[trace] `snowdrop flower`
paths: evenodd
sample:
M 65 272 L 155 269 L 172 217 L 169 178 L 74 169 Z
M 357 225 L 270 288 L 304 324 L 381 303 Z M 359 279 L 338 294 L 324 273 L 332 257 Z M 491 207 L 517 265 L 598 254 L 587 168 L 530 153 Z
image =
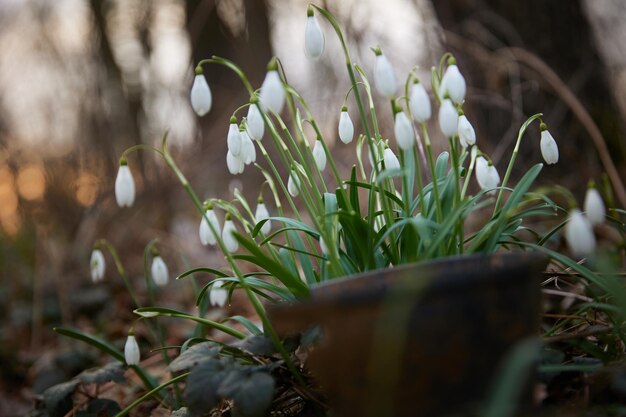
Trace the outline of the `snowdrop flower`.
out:
M 568 222 L 565 226 L 565 238 L 572 254 L 577 257 L 580 257 L 592 254 L 594 252 L 596 243 L 592 225 L 589 219 L 585 216 L 577 208 L 570 211 Z
M 211 287 L 209 294 L 209 301 L 212 306 L 224 307 L 226 303 L 228 295 L 228 291 L 222 287 L 222 281 L 214 281 Z
M 444 99 L 447 95 L 456 104 L 460 104 L 462 103 L 466 93 L 466 81 L 453 60 L 446 70 L 442 78 L 440 86 L 440 97 Z
M 257 103 L 257 99 L 255 97 L 248 108 L 248 112 L 246 118 L 246 128 L 247 132 L 250 137 L 255 140 L 261 140 L 264 134 L 264 122 Z
M 476 140 L 476 136 L 475 131 L 473 127 L 465 115 L 461 114 L 458 119 L 458 134 L 461 145 L 465 148 L 469 145 L 470 146 L 475 144 Z
M 411 88 L 409 104 L 410 111 L 414 119 L 419 123 L 427 121 L 431 116 L 431 103 L 423 84 L 416 80 L 416 81 Z
M 394 132 L 398 146 L 402 149 L 407 150 L 411 149 L 415 144 L 415 138 L 412 124 L 404 111 L 400 111 L 395 114 Z
M 151 275 L 154 282 L 157 286 L 162 286 L 166 285 L 169 279 L 169 272 L 167 266 L 161 256 L 157 254 L 153 259 L 151 267 Z
M 300 180 L 295 171 L 292 170 L 289 176 L 288 180 L 288 184 L 287 186 L 289 194 L 293 197 L 297 197 L 299 195 L 300 181 Z
M 222 239 L 225 247 L 228 251 L 232 253 L 238 251 L 239 245 L 233 233 L 237 231 L 237 230 L 231 218 L 230 213 L 227 213 L 225 219 L 224 225 L 222 233 Z
M 309 6 L 307 10 L 307 21 L 305 31 L 305 54 L 312 59 L 317 59 L 322 55 L 325 43 L 324 36 L 314 15 L 313 7 Z
M 376 59 L 374 71 L 374 79 L 377 90 L 380 94 L 390 98 L 394 96 L 397 88 L 396 81 L 393 69 L 389 61 L 379 48 L 375 48 L 374 52 L 376 55 Z
M 257 223 L 270 217 L 268 209 L 264 203 L 262 198 L 259 198 L 255 213 L 255 220 Z M 267 220 L 260 229 L 263 234 L 267 236 L 271 230 L 271 221 Z
M 220 234 L 220 225 L 217 217 L 212 207 L 210 205 L 206 210 L 199 227 L 199 234 L 200 240 L 203 245 L 215 245 L 217 241 L 215 236 Z M 212 225 L 214 230 L 216 234 L 212 232 L 210 225 Z
M 398 159 L 391 149 L 387 147 L 387 148 L 384 149 L 383 155 L 383 159 L 385 166 L 386 169 L 400 169 L 400 164 Z
M 240 130 L 240 135 L 242 139 L 242 149 L 239 158 L 245 165 L 249 165 L 251 163 L 256 161 L 256 150 L 254 145 L 251 139 L 248 134 L 245 130 Z
M 327 159 L 325 151 L 320 139 L 317 139 L 312 151 L 313 157 L 315 161 L 317 167 L 320 172 L 324 171 L 325 167 L 326 167 Z
M 115 193 L 118 206 L 123 207 L 130 207 L 133 205 L 135 197 L 135 184 L 130 170 L 127 163 L 126 159 L 122 158 L 120 164 L 115 183 Z
M 203 116 L 210 111 L 212 104 L 212 97 L 210 89 L 202 70 L 203 69 L 196 68 L 196 73 L 191 91 L 191 101 L 192 107 L 198 116 Z
M 439 125 L 441 130 L 444 135 L 448 138 L 454 137 L 458 132 L 458 114 L 451 100 L 447 98 L 443 100 L 439 109 L 438 118 Z
M 237 123 L 237 119 L 233 116 L 230 120 L 229 128 L 227 136 L 227 145 L 229 150 L 233 156 L 239 156 L 241 152 L 242 144 L 242 139 L 240 133 L 239 127 Z
M 543 123 L 541 123 L 540 128 L 541 132 L 540 145 L 542 155 L 544 159 L 547 164 L 554 164 L 558 162 L 559 156 L 559 152 L 557 144 L 553 137 L 547 129 L 547 126 Z
M 277 114 L 281 112 L 283 108 L 285 99 L 285 93 L 282 82 L 277 70 L 277 65 L 275 59 L 272 59 L 268 65 L 268 71 L 260 89 L 260 96 L 259 96 L 261 107 L 268 109 Z
M 92 251 L 90 261 L 90 266 L 92 282 L 95 283 L 102 280 L 104 277 L 106 266 L 104 256 L 100 249 L 97 248 Z
M 346 106 L 343 106 L 341 111 L 338 128 L 338 131 L 340 139 L 344 144 L 348 144 L 353 140 L 354 132 L 354 128 L 353 123 L 350 117 Z
M 124 348 L 124 354 L 126 363 L 130 366 L 134 365 L 138 365 L 140 361 L 140 352 L 138 344 L 134 335 L 131 330 L 128 335 Z
M 488 192 L 491 194 L 495 192 L 494 188 L 498 186 L 500 179 L 499 175 L 495 167 L 491 162 L 486 160 L 483 156 L 478 156 L 476 160 L 475 165 L 476 179 L 479 185 L 482 190 L 492 190 Z
M 233 155 L 230 149 L 227 153 L 227 157 L 226 160 L 228 169 L 231 174 L 235 175 L 243 173 L 245 165 L 243 160 L 238 157 Z
M 605 218 L 606 213 L 606 209 L 604 203 L 600 194 L 592 183 L 588 188 L 586 194 L 584 202 L 584 210 L 587 217 L 592 225 L 595 225 L 603 223 Z

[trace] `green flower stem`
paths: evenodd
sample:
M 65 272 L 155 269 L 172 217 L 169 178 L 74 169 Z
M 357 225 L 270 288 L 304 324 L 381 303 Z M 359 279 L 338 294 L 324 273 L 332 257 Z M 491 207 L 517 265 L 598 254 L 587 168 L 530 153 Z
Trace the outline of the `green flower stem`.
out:
M 453 207 L 455 208 L 459 206 L 461 201 L 461 197 L 460 174 L 459 167 L 458 142 L 455 137 L 449 138 L 449 142 L 451 154 L 451 161 L 453 169 L 455 181 L 455 189 L 453 203 Z M 458 254 L 463 252 L 463 222 L 461 218 L 454 228 L 456 232 L 456 237 L 451 243 L 456 247 L 453 248 L 453 253 Z
M 130 283 L 124 268 L 122 264 L 118 254 L 115 248 L 105 239 L 100 239 L 96 242 L 96 246 L 104 246 L 108 250 L 112 257 L 117 270 L 123 281 L 130 295 L 133 302 L 138 309 L 141 305 Z
M 428 163 L 430 171 L 433 187 L 433 192 L 435 200 L 436 214 L 437 218 L 437 222 L 441 224 L 443 220 L 443 216 L 440 198 L 439 197 L 438 183 L 438 179 L 435 172 L 435 163 L 434 163 L 432 147 L 426 126 L 424 122 L 420 123 L 420 124 L 425 142 L 428 159 Z
M 201 68 L 205 64 L 215 64 L 222 65 L 232 70 L 240 78 L 249 94 L 252 95 L 254 94 L 254 90 L 252 86 L 242 70 L 233 62 L 227 59 L 216 56 L 212 56 L 211 58 L 204 59 L 198 62 L 196 68 Z
M 287 79 L 286 73 L 283 66 L 282 61 L 276 57 L 276 61 L 278 66 L 279 73 L 283 81 L 284 87 L 288 94 L 286 96 L 287 101 L 287 105 L 294 129 L 297 133 L 301 133 L 296 129 L 297 125 L 297 109 L 296 104 L 293 97 L 288 88 L 290 86 Z M 298 139 L 299 143 L 306 142 L 306 136 L 302 133 Z
M 466 174 L 465 179 L 463 187 L 461 194 L 461 199 L 462 201 L 465 197 L 470 180 L 471 177 L 475 166 L 476 156 L 476 152 L 472 151 L 471 153 L 470 151 L 470 164 L 469 166 L 467 176 Z
M 134 408 L 149 398 L 160 392 L 163 389 L 170 385 L 175 384 L 189 376 L 190 372 L 186 372 L 173 378 L 170 380 L 158 386 L 145 394 L 130 404 L 116 415 L 114 417 L 122 417 L 126 415 Z
M 522 138 L 527 128 L 531 122 L 543 116 L 541 112 L 530 117 L 520 128 L 515 146 L 510 160 L 503 180 L 496 200 L 492 217 L 494 217 L 500 208 L 505 188 L 507 186 L 509 178 L 519 150 Z

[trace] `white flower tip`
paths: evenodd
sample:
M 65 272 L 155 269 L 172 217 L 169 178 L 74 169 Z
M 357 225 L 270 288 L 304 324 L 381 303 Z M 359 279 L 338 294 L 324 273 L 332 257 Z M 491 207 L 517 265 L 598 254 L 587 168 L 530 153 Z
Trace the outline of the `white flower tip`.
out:
M 224 223 L 224 226 L 222 232 L 222 239 L 225 247 L 229 252 L 233 253 L 238 250 L 239 246 L 238 242 L 234 234 L 237 231 L 233 221 L 229 218 L 227 218 Z
M 191 103 L 194 110 L 199 116 L 203 116 L 209 112 L 211 108 L 212 102 L 212 95 L 206 79 L 202 73 L 199 74 L 197 73 L 194 79 L 193 85 L 191 91 Z
M 317 59 L 321 56 L 324 50 L 325 41 L 324 36 L 314 15 L 307 16 L 307 21 L 305 31 L 305 54 L 309 57 L 313 59 Z
M 288 179 L 288 186 L 287 186 L 289 194 L 293 197 L 297 197 L 299 195 L 299 191 L 300 181 L 297 175 L 294 171 L 292 171 Z
M 394 72 L 390 62 L 382 53 L 376 55 L 376 59 L 374 71 L 374 79 L 376 87 L 379 93 L 387 97 L 393 97 L 395 94 L 397 86 Z
M 313 157 L 317 167 L 320 172 L 323 172 L 325 168 L 327 163 L 327 159 L 325 151 L 323 145 L 319 139 L 316 142 L 312 151 Z

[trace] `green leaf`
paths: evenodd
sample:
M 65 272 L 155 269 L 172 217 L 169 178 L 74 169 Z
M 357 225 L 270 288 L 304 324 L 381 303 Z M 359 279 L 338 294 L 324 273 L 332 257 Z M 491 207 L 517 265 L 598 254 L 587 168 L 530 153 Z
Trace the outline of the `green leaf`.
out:
M 297 256 L 301 266 L 301 268 L 307 281 L 308 285 L 312 285 L 317 282 L 314 273 L 313 267 L 310 256 L 306 255 L 306 247 L 302 239 L 299 234 L 293 231 L 289 231 L 288 236 L 297 251 Z
M 143 307 L 134 310 L 134 313 L 144 317 L 150 317 L 161 316 L 181 318 L 197 322 L 216 329 L 240 339 L 245 338 L 245 334 L 222 324 L 214 321 L 182 312 L 172 309 L 161 307 Z
M 94 347 L 123 363 L 125 363 L 124 354 L 112 345 L 99 338 L 82 332 L 78 330 L 70 329 L 61 327 L 52 328 L 57 333 L 67 337 L 82 341 Z
M 435 165 L 435 174 L 438 180 L 439 179 L 445 177 L 448 167 L 449 157 L 449 153 L 445 151 L 443 152 L 438 155 Z
M 242 416 L 247 417 L 260 417 L 264 415 L 266 411 L 271 405 L 274 394 L 275 382 L 272 376 L 264 372 L 257 372 L 252 374 L 241 382 L 238 389 L 233 396 L 234 403 L 236 411 Z
M 199 272 L 203 272 L 207 273 L 212 274 L 218 277 L 226 277 L 229 275 L 217 269 L 216 269 L 205 267 L 197 267 L 199 268 L 194 268 L 183 273 L 176 277 L 176 280 L 178 280 L 194 274 Z
M 192 368 L 205 361 L 217 358 L 220 350 L 220 347 L 213 342 L 207 342 L 194 345 L 190 347 L 173 360 L 168 367 L 171 372 L 180 372 Z
M 232 320 L 237 322 L 241 324 L 249 331 L 254 335 L 259 335 L 263 334 L 263 333 L 252 321 L 245 317 L 238 315 L 234 316 L 232 316 L 226 319 L 227 320 Z
M 345 184 L 352 186 L 354 186 L 365 189 L 370 190 L 373 188 L 371 184 L 357 181 L 346 181 Z M 384 190 L 384 196 L 400 206 L 403 204 L 401 199 L 399 198 L 394 194 L 386 190 Z M 381 190 L 380 188 L 376 188 L 376 191 L 380 192 Z

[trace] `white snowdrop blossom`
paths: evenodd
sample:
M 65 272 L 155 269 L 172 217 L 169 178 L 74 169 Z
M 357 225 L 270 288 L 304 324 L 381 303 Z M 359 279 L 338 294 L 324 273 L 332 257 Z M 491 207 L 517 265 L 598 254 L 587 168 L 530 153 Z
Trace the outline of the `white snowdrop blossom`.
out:
M 191 91 L 191 101 L 192 107 L 198 116 L 203 116 L 210 111 L 212 104 L 212 96 L 211 91 L 204 75 L 202 72 L 196 73 Z
M 228 169 L 231 174 L 235 175 L 243 173 L 245 165 L 243 160 L 238 157 L 233 155 L 230 149 L 227 153 L 227 157 L 226 160 Z
M 257 104 L 255 103 L 251 103 L 248 108 L 248 112 L 246 118 L 246 129 L 248 134 L 252 139 L 257 140 L 261 140 L 264 134 L 264 122 L 261 114 Z
M 327 163 L 327 159 L 325 151 L 323 145 L 319 139 L 316 142 L 312 151 L 313 157 L 315 161 L 317 167 L 320 172 L 324 171 Z
M 242 147 L 241 154 L 239 158 L 245 165 L 249 165 L 251 163 L 256 161 L 256 150 L 254 144 L 248 134 L 245 130 L 239 132 L 242 139 Z
M 261 87 L 259 99 L 261 106 L 277 114 L 281 112 L 283 108 L 285 99 L 285 93 L 281 79 L 276 68 L 268 71 Z
M 577 209 L 574 209 L 570 211 L 568 222 L 565 226 L 565 238 L 569 248 L 573 255 L 577 257 L 581 257 L 589 255 L 594 252 L 596 244 L 593 228 L 591 221 Z
M 229 252 L 233 253 L 237 251 L 239 247 L 239 245 L 233 233 L 237 231 L 233 221 L 228 214 L 225 220 L 223 229 L 222 234 L 222 239 L 225 247 Z
M 442 78 L 440 86 L 440 98 L 448 97 L 456 104 L 461 104 L 465 98 L 466 90 L 466 83 L 464 78 L 456 64 L 453 64 L 448 66 Z
M 205 211 L 205 214 L 202 218 L 199 228 L 199 234 L 200 240 L 203 245 L 215 245 L 217 242 L 216 235 L 212 231 L 210 225 L 212 225 L 215 232 L 218 236 L 221 232 L 220 225 L 217 216 L 212 208 L 210 208 Z
M 347 110 L 347 107 L 344 106 L 342 109 L 339 120 L 338 131 L 340 139 L 344 144 L 348 144 L 353 140 L 354 132 L 354 126 L 352 121 Z
M 255 215 L 255 219 L 257 223 L 270 217 L 269 211 L 263 201 L 259 201 L 256 208 Z M 260 229 L 263 234 L 267 236 L 271 231 L 271 221 L 267 220 Z
M 584 208 L 585 214 L 589 220 L 592 225 L 597 225 L 603 223 L 606 215 L 606 210 L 605 205 L 601 196 L 598 190 L 594 187 L 589 187 L 586 193 L 584 203 Z
M 479 185 L 482 190 L 491 190 L 489 193 L 491 194 L 495 192 L 494 188 L 497 187 L 500 182 L 500 178 L 498 173 L 495 167 L 492 163 L 487 161 L 483 156 L 478 156 L 476 160 L 475 165 L 476 179 Z
M 168 268 L 162 257 L 157 255 L 153 259 L 151 267 L 151 275 L 154 282 L 157 286 L 164 286 L 168 283 L 169 277 L 169 273 Z
M 397 157 L 394 153 L 390 148 L 385 148 L 383 154 L 383 158 L 384 164 L 386 169 L 400 169 L 400 163 Z
M 557 144 L 553 137 L 547 129 L 542 129 L 541 134 L 540 143 L 540 147 L 542 155 L 544 159 L 547 164 L 554 164 L 558 162 L 559 156 L 559 152 Z
M 227 146 L 232 155 L 239 157 L 241 152 L 242 144 L 242 139 L 240 133 L 239 127 L 235 118 L 231 118 L 228 131 L 227 138 Z
M 133 334 L 129 334 L 125 343 L 124 349 L 124 353 L 126 364 L 130 366 L 134 365 L 138 365 L 140 361 L 140 352 L 138 344 L 134 335 Z
M 444 99 L 441 104 L 438 115 L 438 120 L 440 128 L 443 134 L 448 138 L 454 137 L 458 132 L 458 114 L 451 100 L 449 99 Z
M 123 207 L 130 207 L 133 205 L 135 197 L 135 184 L 130 170 L 126 162 L 122 160 L 118 171 L 115 183 L 115 193 L 118 206 Z
M 95 283 L 99 281 L 103 280 L 106 268 L 104 256 L 100 249 L 94 249 L 91 254 L 90 263 L 90 267 L 92 282 Z
M 404 150 L 408 150 L 412 148 L 415 144 L 415 138 L 413 128 L 411 123 L 405 112 L 401 111 L 395 114 L 394 132 L 398 146 Z
M 397 88 L 395 76 L 393 69 L 389 61 L 383 53 L 377 50 L 376 55 L 376 59 L 374 71 L 374 79 L 377 90 L 380 94 L 390 98 L 394 96 Z
M 288 180 L 288 184 L 287 186 L 289 194 L 293 197 L 297 197 L 299 195 L 300 181 L 300 180 L 295 171 L 292 170 L 289 176 Z
M 411 113 L 414 119 L 419 123 L 427 121 L 431 116 L 432 111 L 429 97 L 422 83 L 418 82 L 412 85 L 410 94 L 409 107 Z
M 461 145 L 465 148 L 469 145 L 470 146 L 476 144 L 476 136 L 475 131 L 472 125 L 464 114 L 458 117 L 458 134 Z
M 209 301 L 212 306 L 224 307 L 227 301 L 228 293 L 226 289 L 222 288 L 222 281 L 214 281 L 209 292 Z
M 313 9 L 309 8 L 307 12 L 307 19 L 305 31 L 305 54 L 312 59 L 316 59 L 320 57 L 324 51 L 325 39 L 317 20 L 313 13 Z

